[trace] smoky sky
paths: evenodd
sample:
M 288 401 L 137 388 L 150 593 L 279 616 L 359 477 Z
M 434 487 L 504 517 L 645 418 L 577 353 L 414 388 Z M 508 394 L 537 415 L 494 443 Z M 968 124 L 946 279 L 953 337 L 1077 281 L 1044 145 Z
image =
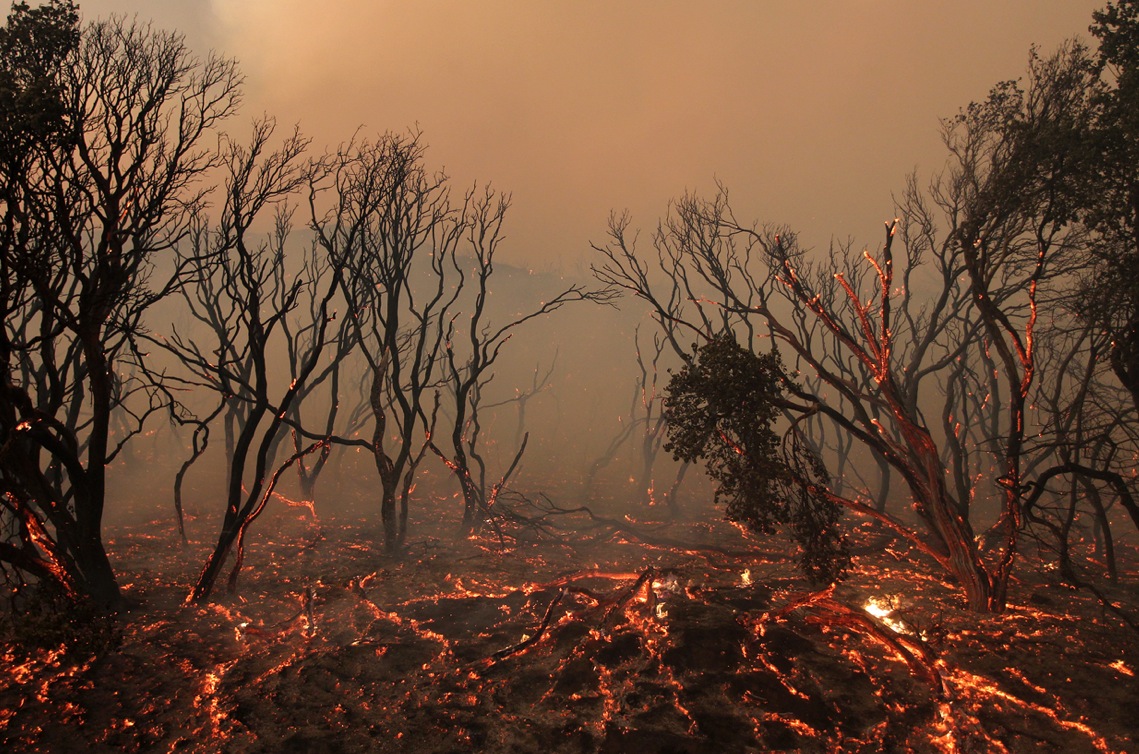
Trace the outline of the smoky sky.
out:
M 938 120 L 983 97 L 996 82 L 1022 76 L 1033 43 L 1046 53 L 1068 37 L 1084 37 L 1099 0 L 966 0 L 950 3 L 906 0 L 750 1 L 479 0 L 325 0 L 88 0 L 80 5 L 86 19 L 124 12 L 182 31 L 195 50 L 215 49 L 238 59 L 247 79 L 243 120 L 267 113 L 290 125 L 297 122 L 321 150 L 353 136 L 418 127 L 427 143 L 430 165 L 446 169 L 458 187 L 486 181 L 513 196 L 504 257 L 534 269 L 577 270 L 590 260 L 589 241 L 603 241 L 609 211 L 630 209 L 635 226 L 651 230 L 670 199 L 687 191 L 710 192 L 718 179 L 729 188 L 738 217 L 791 225 L 808 246 L 825 247 L 833 237 L 875 245 L 908 173 L 932 174 L 943 162 Z

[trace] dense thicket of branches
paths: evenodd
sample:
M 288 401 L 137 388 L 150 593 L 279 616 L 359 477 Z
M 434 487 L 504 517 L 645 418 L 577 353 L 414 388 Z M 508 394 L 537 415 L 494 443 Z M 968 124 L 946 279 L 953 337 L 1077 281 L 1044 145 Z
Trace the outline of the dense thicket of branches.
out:
M 4 324 L 0 356 L 3 372 L 0 477 L 3 481 L 5 559 L 19 570 L 51 581 L 67 593 L 88 595 L 106 607 L 118 603 L 120 593 L 101 541 L 107 466 L 157 405 L 151 387 L 128 378 L 133 343 L 148 309 L 183 283 L 185 267 L 161 263 L 184 240 L 204 194 L 198 181 L 217 161 L 207 145 L 218 124 L 235 111 L 239 80 L 232 62 L 218 57 L 196 60 L 178 37 L 117 18 L 80 28 L 73 4 L 56 0 L 39 9 L 16 5 L 1 40 L 5 110 L 2 197 L 4 219 L 0 252 Z M 126 418 L 121 436 L 111 438 L 112 411 Z
M 181 492 L 186 471 L 206 452 L 213 424 L 225 427 L 226 484 L 220 533 L 189 598 L 206 599 L 229 559 L 231 589 L 241 568 L 244 539 L 287 468 L 298 467 L 309 495 L 334 443 L 370 449 L 382 484 L 379 506 L 389 552 L 404 543 L 415 473 L 432 446 L 461 484 L 466 531 L 487 518 L 522 449 L 497 482 L 489 483 L 479 444 L 481 399 L 505 343 L 521 324 L 575 301 L 602 300 L 606 294 L 575 285 L 496 324 L 486 302 L 508 198 L 475 188 L 454 199 L 447 175 L 428 168 L 419 134 L 385 134 L 373 141 L 356 138 L 331 155 L 309 157 L 307 141 L 296 130 L 280 139 L 271 118 L 257 119 L 247 141 L 219 129 L 238 107 L 241 80 L 232 61 L 215 56 L 196 59 L 178 36 L 120 18 L 81 26 L 73 3 L 55 0 L 37 9 L 18 3 L 0 34 L 0 268 L 4 323 L 0 337 L 0 571 L 16 592 L 48 584 L 72 599 L 91 598 L 101 607 L 115 608 L 121 597 L 101 539 L 107 466 L 156 412 L 193 429 L 189 458 L 176 479 L 175 500 L 181 534 Z M 344 420 L 339 410 L 348 375 L 366 375 L 357 406 Z M 308 252 L 290 250 L 296 206 L 304 205 Z M 162 300 L 177 326 L 151 315 Z M 431 438 L 440 432 L 451 436 L 449 453 Z
M 615 287 L 640 297 L 659 326 L 650 351 L 635 346 L 640 374 L 628 431 L 642 429 L 640 485 L 651 498 L 653 461 L 668 421 L 668 449 L 687 462 L 703 460 L 731 517 L 762 533 L 789 526 L 808 574 L 826 581 L 847 567 L 838 511 L 867 516 L 941 565 L 976 610 L 1000 611 L 1026 534 L 1057 553 L 1065 579 L 1081 579 L 1070 545 L 1074 530 L 1088 520 L 1113 574 L 1112 509 L 1121 505 L 1137 526 L 1134 461 L 1139 445 L 1139 2 L 1110 3 L 1093 17 L 1094 50 L 1072 40 L 1048 55 L 1033 50 L 1023 79 L 1001 83 L 941 126 L 947 164 L 932 179 L 909 178 L 876 250 L 836 244 L 824 254 L 803 249 L 791 229 L 738 220 L 726 191 L 677 199 L 651 237 L 651 253 L 638 248 L 627 217 L 614 216 L 594 271 L 603 290 L 571 285 L 503 314 L 488 305 L 509 198 L 485 187 L 455 192 L 446 174 L 430 168 L 418 132 L 352 139 L 328 155 L 312 156 L 298 130 L 280 137 L 271 118 L 256 121 L 247 140 L 222 131 L 239 106 L 241 78 L 231 59 L 190 54 L 181 37 L 121 18 L 81 25 L 73 2 L 52 0 L 39 7 L 16 3 L 0 35 L 0 572 L 17 597 L 38 585 L 112 609 L 122 598 L 102 541 L 108 466 L 155 413 L 193 429 L 189 458 L 177 481 L 204 452 L 216 421 L 225 427 L 227 476 L 221 530 L 190 597 L 205 600 L 230 557 L 235 584 L 244 538 L 287 468 L 298 468 L 308 496 L 334 445 L 365 448 L 375 462 L 385 548 L 396 553 L 406 542 L 412 491 L 425 459 L 438 458 L 461 492 L 465 533 L 496 519 L 495 502 L 527 445 L 522 426 L 496 473 L 489 471 L 481 417 L 501 350 L 522 325 L 578 301 L 606 302 Z M 678 366 L 663 406 L 654 386 L 668 357 Z
M 998 84 L 988 96 L 942 124 L 947 166 L 925 186 L 912 176 L 897 201 L 896 214 L 877 253 L 834 246 L 827 255 L 804 250 L 791 230 L 738 221 L 723 188 L 711 199 L 688 195 L 674 203 L 652 238 L 652 253 L 638 250 L 627 217 L 614 216 L 594 274 L 646 301 L 665 338 L 686 332 L 707 345 L 730 335 L 758 354 L 781 354 L 800 379 L 786 383 L 790 401 L 777 401 L 766 411 L 745 411 L 763 425 L 777 406 L 788 438 L 806 435 L 815 454 L 831 466 L 849 470 L 851 457 L 874 461 L 883 472 L 876 478 L 848 473 L 828 490 L 832 501 L 880 523 L 944 566 L 976 610 L 1001 611 L 1026 523 L 1046 524 L 1065 547 L 1076 510 L 1076 489 L 1087 496 L 1101 535 L 1108 529 L 1103 494 L 1115 495 L 1122 480 L 1133 479 L 1134 405 L 1121 413 L 1115 400 L 1120 385 L 1132 392 L 1130 358 L 1134 318 L 1128 266 L 1135 258 L 1135 186 L 1133 81 L 1136 5 L 1125 1 L 1097 14 L 1093 32 L 1101 41 L 1099 57 L 1075 41 L 1046 56 L 1033 52 L 1025 79 Z M 711 458 L 710 472 L 728 499 L 750 484 L 748 463 Z M 701 387 L 707 397 L 744 389 L 739 373 L 726 368 Z M 698 368 L 702 346 L 683 355 L 685 376 Z M 1074 502 L 1062 510 L 1040 502 L 1057 492 Z M 1070 486 L 1046 495 L 1038 486 L 1062 477 Z M 893 476 L 904 481 L 905 501 L 890 493 Z M 792 464 L 779 471 L 812 481 Z M 1088 285 L 1089 264 L 1098 271 L 1095 285 Z M 770 442 L 753 454 L 768 460 Z M 1110 384 L 1108 364 L 1121 382 Z

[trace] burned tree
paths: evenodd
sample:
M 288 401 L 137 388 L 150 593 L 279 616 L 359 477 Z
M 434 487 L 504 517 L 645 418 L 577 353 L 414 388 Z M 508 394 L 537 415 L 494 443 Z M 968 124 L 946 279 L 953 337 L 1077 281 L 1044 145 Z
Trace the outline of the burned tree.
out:
M 671 516 L 679 514 L 677 494 L 688 468 L 688 462 L 684 462 L 677 470 L 667 491 L 658 491 L 654 471 L 665 437 L 665 421 L 661 380 L 665 372 L 662 362 L 666 357 L 666 347 L 670 339 L 655 331 L 652 336 L 651 350 L 643 346 L 640 324 L 634 329 L 633 340 L 637 371 L 633 384 L 628 414 L 618 417 L 619 429 L 606 447 L 589 466 L 585 475 L 583 488 L 585 496 L 590 493 L 600 472 L 615 461 L 626 444 L 632 445 L 634 450 L 634 473 L 631 478 L 635 492 L 649 507 L 664 501 Z M 676 326 L 673 322 L 666 320 L 661 326 Z M 669 347 L 667 356 L 674 352 Z
M 1100 85 L 1094 94 L 1097 115 L 1090 141 L 1095 161 L 1085 188 L 1086 223 L 1095 232 L 1092 269 L 1081 287 L 1078 310 L 1086 319 L 1097 323 L 1111 334 L 1110 362 L 1113 372 L 1131 396 L 1132 403 L 1139 408 L 1139 188 L 1139 62 L 1139 8 L 1133 0 L 1120 0 L 1093 14 L 1092 34 L 1100 41 L 1094 62 Z
M 502 325 L 492 325 L 488 305 L 496 253 L 502 238 L 502 224 L 509 204 L 507 198 L 487 192 L 476 196 L 468 195 L 463 219 L 465 248 L 470 254 L 469 262 L 453 248 L 451 261 L 458 276 L 457 292 L 467 287 L 474 298 L 458 302 L 464 308 L 448 321 L 446 328 L 444 386 L 453 414 L 448 452 L 432 439 L 430 447 L 457 478 L 464 501 L 463 532 L 471 532 L 477 528 L 480 519 L 493 518 L 495 501 L 515 470 L 525 450 L 527 435 L 522 436 L 506 470 L 496 482 L 488 485 L 486 460 L 480 447 L 482 398 L 484 390 L 495 377 L 494 367 L 507 342 L 523 324 L 552 313 L 573 302 L 589 301 L 604 303 L 610 299 L 609 290 L 591 291 L 580 285 L 572 285 L 525 313 L 510 315 Z
M 941 205 L 953 226 L 948 238 L 961 250 L 977 317 L 982 327 L 988 352 L 993 354 L 1007 390 L 1003 436 L 996 438 L 1002 509 L 998 525 L 1003 531 L 1003 547 L 991 574 L 993 607 L 1002 607 L 1021 527 L 1024 484 L 1022 469 L 1027 405 L 1036 374 L 1035 332 L 1042 298 L 1050 287 L 1060 287 L 1084 259 L 1082 229 L 1073 226 L 1079 209 L 1092 115 L 1087 96 L 1094 82 L 1087 50 L 1070 42 L 1049 58 L 1031 57 L 1029 88 L 999 85 L 985 102 L 973 105 L 946 130 L 945 142 L 957 160 L 946 196 L 954 203 Z
M 1114 577 L 1116 566 L 1108 510 L 1113 502 L 1104 495 L 1103 484 L 1118 491 L 1126 505 L 1131 498 L 1122 476 L 1111 469 L 1118 466 L 1117 454 L 1127 444 L 1115 411 L 1103 412 L 1100 399 L 1111 398 L 1116 406 L 1127 406 L 1118 389 L 1112 390 L 1103 381 L 1108 345 L 1104 334 L 1085 327 L 1062 331 L 1047 331 L 1039 335 L 1037 367 L 1043 379 L 1035 399 L 1035 410 L 1045 431 L 1026 442 L 1028 462 L 1024 476 L 1032 481 L 1023 508 L 1026 537 L 1035 539 L 1041 551 L 1054 551 L 1060 577 L 1073 586 L 1080 583 L 1073 553 L 1081 513 L 1092 517 L 1109 575 Z
M 417 134 L 405 136 L 387 133 L 374 142 L 353 141 L 321 162 L 308 182 L 311 223 L 318 244 L 333 264 L 344 269 L 342 292 L 368 372 L 368 404 L 373 423 L 370 445 L 381 481 L 380 507 L 387 551 L 397 551 L 406 537 L 409 500 L 416 470 L 423 458 L 434 423 L 426 405 L 438 383 L 447 315 L 459 294 L 452 256 L 464 233 L 464 209 L 453 206 L 445 174 L 431 173 L 422 162 L 424 149 Z
M 287 357 L 292 381 L 300 383 L 300 389 L 286 416 L 293 461 L 300 490 L 300 505 L 308 506 L 315 516 L 316 491 L 318 480 L 328 467 L 334 442 L 342 449 L 349 443 L 358 423 L 350 416 L 342 422 L 341 403 L 345 381 L 348 377 L 350 357 L 356 349 L 355 330 L 350 317 L 336 317 L 335 333 L 329 336 L 329 350 L 318 369 L 304 380 L 301 373 L 307 361 L 307 354 L 313 343 L 313 323 L 320 321 L 323 298 L 310 288 L 307 292 L 307 305 L 298 313 L 299 321 L 288 318 L 283 322 Z M 312 440 L 320 440 L 318 452 L 311 453 Z M 309 269 L 317 269 L 316 260 L 310 258 Z M 305 421 L 305 417 L 319 416 L 319 427 L 315 418 Z M 310 251 L 314 253 L 318 250 L 314 245 Z
M 179 38 L 119 18 L 79 28 L 75 6 L 57 1 L 39 10 L 17 5 L 5 31 L 5 97 L 19 105 L 5 114 L 4 162 L 3 293 L 5 309 L 3 427 L 4 517 L 14 525 L 13 560 L 73 593 L 89 596 L 100 605 L 113 606 L 121 596 L 104 550 L 101 529 L 106 493 L 106 468 L 158 404 L 147 386 L 131 379 L 122 365 L 144 356 L 130 347 L 146 310 L 184 282 L 187 266 L 170 262 L 173 248 L 186 237 L 192 216 L 205 194 L 197 182 L 216 162 L 207 143 L 219 122 L 235 111 L 240 83 L 233 62 L 214 56 L 198 61 Z M 111 437 L 112 413 L 117 410 L 132 418 L 124 437 Z M 45 103 L 40 111 L 26 109 L 36 100 Z
M 367 410 L 373 422 L 370 446 L 381 481 L 381 510 L 387 551 L 397 551 L 406 537 L 413 478 L 428 449 L 443 458 L 460 483 L 465 505 L 464 526 L 472 529 L 479 513 L 485 511 L 517 463 L 521 449 L 501 482 L 487 487 L 485 462 L 479 451 L 481 392 L 490 379 L 500 351 L 518 326 L 576 300 L 597 299 L 604 296 L 573 285 L 526 314 L 512 317 L 496 328 L 488 324 L 487 297 L 508 200 L 492 191 L 471 189 L 460 202 L 453 201 L 446 175 L 428 171 L 419 134 L 401 135 L 387 133 L 374 142 L 351 142 L 321 163 L 309 182 L 309 205 L 317 243 L 333 262 L 345 268 L 342 290 L 356 341 L 366 365 Z M 450 445 L 445 452 L 438 441 L 439 408 L 444 394 L 451 413 Z
M 1033 58 L 1027 89 L 1009 82 L 947 124 L 943 135 L 950 155 L 948 168 L 926 192 L 912 180 L 899 208 L 903 219 L 887 224 L 885 240 L 878 253 L 864 252 L 861 260 L 811 257 L 786 229 L 761 228 L 736 221 L 723 189 L 713 200 L 684 197 L 668 220 L 672 232 L 656 246 L 659 279 L 627 239 L 625 224 L 614 223 L 598 276 L 648 301 L 656 316 L 706 340 L 719 331 L 734 331 L 754 350 L 762 336 L 812 378 L 815 388 L 789 382 L 787 388 L 800 407 L 789 411 L 793 430 L 811 415 L 822 414 L 904 481 L 920 526 L 915 528 L 897 511 L 879 511 L 869 504 L 870 493 L 829 497 L 846 508 L 876 520 L 938 562 L 960 584 L 974 610 L 1001 611 L 1015 554 L 1025 487 L 1021 471 L 1026 406 L 1035 373 L 1034 333 L 1044 293 L 1065 285 L 1078 261 L 1083 236 L 1072 218 L 1072 182 L 1079 175 L 1078 160 L 1065 161 L 1056 146 L 1077 143 L 1088 119 L 1089 67 L 1083 49 L 1070 44 L 1048 59 Z M 973 526 L 990 505 L 996 507 L 1002 538 L 990 554 L 980 551 Z M 963 452 L 991 474 L 974 474 L 957 493 L 947 483 L 947 463 Z M 926 420 L 930 390 L 944 397 L 946 436 Z M 983 414 L 967 439 L 957 435 L 953 418 L 961 406 Z M 897 260 L 894 247 L 900 233 L 905 256 Z
M 1086 259 L 1075 284 L 1055 302 L 1061 325 L 1038 339 L 1037 349 L 1046 366 L 1039 371 L 1044 383 L 1035 405 L 1045 431 L 1032 439 L 1032 475 L 1026 475 L 1027 499 L 1024 509 L 1026 522 L 1041 546 L 1055 550 L 1062 577 L 1073 585 L 1081 582 L 1071 553 L 1081 519 L 1091 519 L 1094 537 L 1111 577 L 1116 568 L 1108 511 L 1118 502 L 1127 508 L 1128 517 L 1134 524 L 1134 466 L 1139 385 L 1139 288 L 1135 287 L 1139 265 L 1139 174 L 1135 171 L 1139 144 L 1136 99 L 1139 94 L 1139 7 L 1132 0 L 1122 0 L 1094 13 L 1091 29 L 1100 47 L 1085 63 L 1092 73 L 1082 73 L 1074 85 L 1091 105 L 1090 109 L 1078 98 L 1068 109 L 1088 119 L 1077 139 L 1056 138 L 1040 145 L 1076 176 L 1055 188 L 1059 213 L 1077 216 L 1085 230 Z M 1056 182 L 1049 171 L 1042 180 Z
M 28 415 L 45 405 L 52 414 L 63 412 L 66 402 L 63 376 L 72 371 L 79 350 L 73 343 L 64 354 L 57 354 L 50 338 L 41 338 L 41 331 L 50 334 L 55 327 L 49 318 L 38 323 L 39 305 L 34 301 L 37 277 L 30 261 L 54 245 L 46 218 L 37 214 L 44 189 L 36 174 L 42 153 L 60 147 L 65 137 L 63 68 L 79 41 L 78 20 L 74 5 L 56 4 L 35 9 L 15 8 L 0 33 L 0 92 L 4 113 L 0 143 L 0 200 L 3 210 L 0 292 L 4 325 L 0 333 L 0 366 L 3 370 L 0 466 L 3 528 L 0 559 L 21 582 L 26 574 L 76 597 L 83 590 L 83 579 L 66 539 L 78 539 L 78 523 L 68 510 L 59 510 L 53 499 L 63 467 L 44 463 L 42 446 L 51 434 L 36 442 Z M 110 582 L 100 589 L 113 596 L 118 592 L 111 574 L 105 573 L 99 578 Z
M 336 435 L 342 371 L 356 344 L 350 320 L 338 316 L 331 303 L 342 303 L 324 282 L 335 279 L 336 272 L 315 245 L 290 244 L 294 209 L 287 202 L 304 182 L 307 168 L 303 155 L 308 143 L 296 130 L 272 153 L 269 146 L 277 126 L 266 118 L 255 122 L 249 146 L 229 144 L 227 152 L 227 201 L 216 225 L 200 223 L 190 245 L 203 260 L 197 279 L 182 291 L 183 309 L 193 323 L 186 333 L 174 328 L 172 338 L 161 342 L 190 371 L 190 378 L 167 375 L 168 383 L 184 379 L 194 387 L 216 393 L 217 404 L 206 416 L 175 414 L 175 421 L 193 428 L 191 453 L 175 479 L 174 498 L 180 533 L 182 528 L 182 487 L 187 473 L 206 451 L 214 423 L 223 422 L 226 467 L 240 479 L 246 475 L 240 466 L 248 460 L 249 440 L 263 432 L 264 406 L 285 412 L 271 427 L 271 440 L 264 452 L 265 464 L 277 460 L 288 434 L 304 500 L 311 506 L 316 480 L 329 460 L 332 441 L 350 442 Z M 323 413 L 322 427 L 309 431 L 301 417 L 307 403 Z M 259 216 L 275 208 L 274 229 L 266 235 L 251 230 Z M 277 385 L 291 388 L 287 400 L 278 405 L 268 393 Z M 276 375 L 287 369 L 287 381 Z M 314 355 L 322 356 L 313 368 Z
M 174 331 L 163 343 L 190 373 L 186 381 L 218 391 L 222 405 L 236 401 L 243 411 L 228 466 L 225 513 L 218 539 L 188 599 L 197 602 L 208 597 L 231 552 L 236 554 L 228 585 L 233 589 L 242 564 L 244 539 L 248 528 L 262 511 L 280 475 L 270 475 L 276 448 L 289 418 L 318 369 L 333 331 L 333 302 L 341 286 L 341 268 L 312 249 L 297 272 L 290 273 L 286 253 L 292 213 L 284 203 L 304 184 L 308 174 L 303 158 L 308 142 L 295 131 L 274 151 L 269 146 L 276 126 L 269 120 L 257 121 L 249 146 L 229 142 L 224 151 L 226 199 L 215 229 L 194 236 L 206 248 L 191 247 L 191 258 L 201 260 L 198 268 L 200 293 L 184 296 L 195 319 L 210 324 L 217 342 L 206 347 L 203 340 Z M 275 377 L 270 361 L 277 341 L 288 341 L 287 355 L 293 359 L 288 382 Z M 278 206 L 274 233 L 259 243 L 250 228 L 264 211 Z M 287 320 L 307 298 L 312 319 L 300 332 L 284 336 Z M 328 437 L 318 437 L 288 459 L 291 464 L 330 441 Z

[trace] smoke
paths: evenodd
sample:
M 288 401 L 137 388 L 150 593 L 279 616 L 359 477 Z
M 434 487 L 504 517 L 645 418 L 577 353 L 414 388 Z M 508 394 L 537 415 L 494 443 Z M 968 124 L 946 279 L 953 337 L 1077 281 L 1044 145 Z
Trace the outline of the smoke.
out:
M 894 0 L 806 5 L 799 3 L 568 2 L 534 3 L 500 0 L 476 3 L 339 0 L 318 4 L 296 0 L 153 0 L 90 0 L 82 4 L 87 17 L 133 11 L 184 31 L 191 44 L 237 56 L 248 79 L 245 118 L 267 112 L 287 123 L 299 122 L 320 149 L 347 140 L 359 126 L 365 133 L 421 127 L 433 161 L 446 167 L 459 185 L 486 180 L 515 196 L 507 255 L 524 266 L 564 269 L 589 256 L 588 240 L 601 237 L 609 210 L 631 208 L 637 223 L 651 227 L 668 199 L 688 189 L 709 190 L 715 177 L 732 188 L 736 206 L 767 221 L 792 224 L 812 246 L 825 246 L 833 236 L 877 244 L 881 222 L 893 216 L 892 194 L 916 165 L 933 171 L 942 159 L 936 124 L 1001 80 L 1019 75 L 1032 42 L 1047 48 L 1085 28 L 1098 0 L 927 5 Z
M 1021 74 L 1032 42 L 1046 49 L 1085 29 L 1100 0 L 1018 0 L 997 4 L 974 0 L 949 5 L 880 0 L 855 3 L 739 2 L 478 2 L 335 0 L 320 4 L 290 0 L 86 0 L 81 6 L 86 18 L 131 12 L 182 32 L 192 47 L 236 56 L 247 79 L 245 107 L 234 130 L 266 112 L 312 136 L 317 153 L 350 138 L 358 128 L 365 137 L 386 130 L 422 129 L 430 166 L 446 168 L 457 191 L 479 180 L 513 195 L 501 258 L 522 270 L 583 278 L 592 259 L 589 241 L 603 242 L 609 211 L 629 209 L 644 244 L 670 199 L 687 190 L 710 192 L 717 178 L 729 188 L 740 219 L 790 224 L 807 247 L 826 247 L 832 238 L 856 237 L 855 249 L 881 242 L 881 222 L 894 216 L 893 196 L 915 166 L 928 176 L 943 160 L 937 120 L 984 96 L 994 83 Z M 575 466 L 587 465 L 616 431 L 617 415 L 628 412 L 633 369 L 631 334 L 642 312 L 630 301 L 620 319 L 607 310 L 567 311 L 519 336 L 498 386 L 507 393 L 551 360 L 558 344 L 557 390 L 542 394 L 529 408 L 536 436 L 548 432 L 550 452 L 576 451 Z M 526 472 L 532 473 L 546 448 L 535 435 Z M 512 437 L 510 408 L 501 410 L 502 436 Z

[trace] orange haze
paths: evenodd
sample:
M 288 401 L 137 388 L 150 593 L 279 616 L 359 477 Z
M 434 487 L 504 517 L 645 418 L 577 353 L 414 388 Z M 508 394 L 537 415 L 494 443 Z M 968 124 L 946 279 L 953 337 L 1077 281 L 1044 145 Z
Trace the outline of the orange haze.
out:
M 709 191 L 716 177 L 728 184 L 739 216 L 793 225 L 808 245 L 825 246 L 833 236 L 876 245 L 882 222 L 893 215 L 891 196 L 915 167 L 927 174 L 942 162 L 937 120 L 985 94 L 996 81 L 1020 76 L 1033 42 L 1047 52 L 1068 36 L 1084 35 L 1100 0 L 966 0 L 943 4 L 908 0 L 744 1 L 481 0 L 477 2 L 430 0 L 87 0 L 80 5 L 87 19 L 123 11 L 184 31 L 192 47 L 218 49 L 238 58 L 247 76 L 246 119 L 268 111 L 286 124 L 298 121 L 320 148 L 348 138 L 360 124 L 366 132 L 421 127 L 434 165 L 445 166 L 459 184 L 488 180 L 514 197 L 506 256 L 531 268 L 575 270 L 589 257 L 589 240 L 602 241 L 609 210 L 629 208 L 638 227 L 652 227 L 668 199 L 690 189 Z

